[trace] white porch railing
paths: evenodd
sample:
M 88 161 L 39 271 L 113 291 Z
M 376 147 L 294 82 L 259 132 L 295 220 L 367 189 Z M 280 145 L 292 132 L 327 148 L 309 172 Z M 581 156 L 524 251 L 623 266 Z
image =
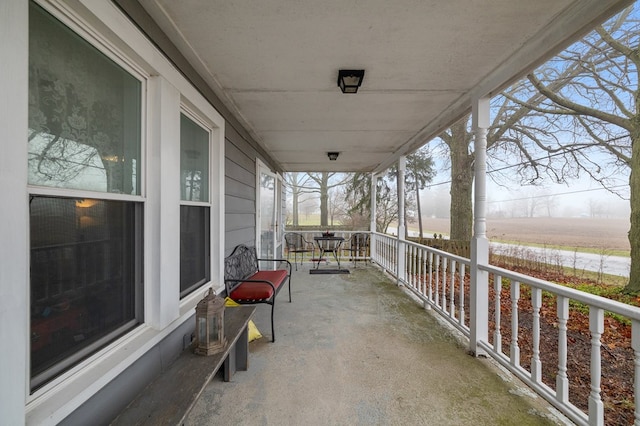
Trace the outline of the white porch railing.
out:
M 477 269 L 488 272 L 492 295 L 488 306 L 479 306 L 478 310 L 486 310 L 482 317 L 492 319 L 495 325 L 488 341 L 479 341 L 479 346 L 490 356 L 527 384 L 577 424 L 590 425 L 604 425 L 605 409 L 601 395 L 602 358 L 601 353 L 605 311 L 627 318 L 632 323 L 632 336 L 630 344 L 633 351 L 634 382 L 632 395 L 640 395 L 640 309 L 632 306 L 489 265 L 482 265 Z M 470 260 L 435 249 L 379 233 L 371 233 L 372 260 L 397 279 L 423 301 L 426 309 L 433 309 L 468 338 L 470 334 L 469 307 L 465 305 L 469 299 L 469 275 L 478 272 L 470 270 Z M 589 312 L 590 348 L 590 358 L 576 361 L 590 365 L 590 391 L 588 399 L 588 410 L 584 412 L 569 400 L 569 377 L 572 373 L 567 363 L 568 347 L 568 329 L 572 328 L 569 312 L 569 301 L 578 302 L 586 306 Z M 557 330 L 557 360 L 544 360 L 540 350 L 541 334 L 541 311 L 544 291 L 545 297 L 555 299 L 556 309 L 555 326 Z M 531 329 L 530 359 L 525 360 L 526 368 L 521 361 L 519 342 L 522 337 L 518 331 L 524 326 Z M 505 320 L 510 323 L 509 356 L 503 353 L 504 328 L 500 323 Z M 542 367 L 555 369 L 555 383 L 543 383 Z M 503 287 L 509 287 L 510 308 L 508 313 L 502 310 Z M 530 298 L 531 309 L 524 320 L 523 295 Z M 636 403 L 634 424 L 640 426 L 640 404 Z M 404 270 L 397 270 L 404 263 Z

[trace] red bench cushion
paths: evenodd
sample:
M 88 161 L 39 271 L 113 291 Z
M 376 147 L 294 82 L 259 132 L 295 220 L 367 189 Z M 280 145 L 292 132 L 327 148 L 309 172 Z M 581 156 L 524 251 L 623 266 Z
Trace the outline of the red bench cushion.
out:
M 231 292 L 230 298 L 236 301 L 252 301 L 265 300 L 270 298 L 273 296 L 274 292 L 273 288 L 267 283 L 243 282 Z M 287 277 L 287 270 L 267 270 L 265 271 L 259 271 L 250 277 L 251 280 L 263 280 L 270 281 L 277 290 Z

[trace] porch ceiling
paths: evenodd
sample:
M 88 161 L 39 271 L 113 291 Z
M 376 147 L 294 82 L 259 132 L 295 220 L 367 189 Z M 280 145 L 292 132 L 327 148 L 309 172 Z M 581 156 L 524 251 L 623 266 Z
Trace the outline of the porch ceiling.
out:
M 228 108 L 284 171 L 382 171 L 404 154 L 410 153 L 434 137 L 468 111 L 474 98 L 494 93 L 614 12 L 629 4 L 630 0 L 489 0 L 393 0 L 295 0 L 230 1 L 210 0 L 138 0 Z M 363 85 L 355 96 L 342 94 L 335 83 L 340 68 L 366 69 Z M 328 161 L 326 151 L 339 151 L 338 161 Z

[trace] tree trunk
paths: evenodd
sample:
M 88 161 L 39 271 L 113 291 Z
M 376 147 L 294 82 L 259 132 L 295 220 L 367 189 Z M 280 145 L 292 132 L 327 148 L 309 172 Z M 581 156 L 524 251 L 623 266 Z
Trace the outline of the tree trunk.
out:
M 634 132 L 630 134 L 632 142 L 632 151 L 630 168 L 631 170 L 629 179 L 630 191 L 630 230 L 628 236 L 630 244 L 630 250 L 631 264 L 629 281 L 625 289 L 626 292 L 635 294 L 640 293 L 640 115 L 637 115 Z
M 293 219 L 292 217 L 294 227 L 298 227 L 299 225 L 299 196 L 297 187 L 294 187 L 292 193 L 292 211 Z
M 449 145 L 451 160 L 451 186 L 450 193 L 451 197 L 450 214 L 450 239 L 456 240 L 470 241 L 472 236 L 473 213 L 472 206 L 472 187 L 474 175 L 472 165 L 474 155 L 469 153 L 469 146 L 470 136 L 466 129 L 466 121 L 463 120 L 451 127 L 452 137 Z
M 328 186 L 329 174 L 326 172 L 322 172 L 321 176 L 320 189 L 320 227 L 328 227 Z
M 300 189 L 298 177 L 298 173 L 293 171 L 289 177 L 289 182 L 291 187 L 292 197 L 292 223 L 294 227 L 299 227 L 299 199 Z

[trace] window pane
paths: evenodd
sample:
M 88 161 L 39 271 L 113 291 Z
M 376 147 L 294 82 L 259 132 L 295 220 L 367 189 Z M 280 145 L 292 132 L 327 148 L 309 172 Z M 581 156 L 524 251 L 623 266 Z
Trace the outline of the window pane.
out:
M 180 217 L 181 221 L 180 228 L 181 235 L 180 250 L 180 295 L 183 297 L 210 280 L 210 246 L 209 229 L 210 211 L 209 207 L 197 206 L 183 206 L 180 207 Z
M 181 199 L 188 201 L 196 201 L 209 202 L 209 197 L 208 181 L 209 179 L 209 133 L 183 114 L 181 114 Z
M 140 195 L 141 83 L 136 79 L 38 6 L 30 2 L 29 29 L 29 183 L 35 185 Z
M 140 204 L 128 202 L 31 196 L 30 204 L 31 268 L 31 374 L 33 387 L 41 384 L 137 324 L 141 297 L 135 297 L 141 287 L 135 271 L 142 257 L 136 254 L 136 232 L 143 227 L 137 218 L 136 209 L 140 210 Z

